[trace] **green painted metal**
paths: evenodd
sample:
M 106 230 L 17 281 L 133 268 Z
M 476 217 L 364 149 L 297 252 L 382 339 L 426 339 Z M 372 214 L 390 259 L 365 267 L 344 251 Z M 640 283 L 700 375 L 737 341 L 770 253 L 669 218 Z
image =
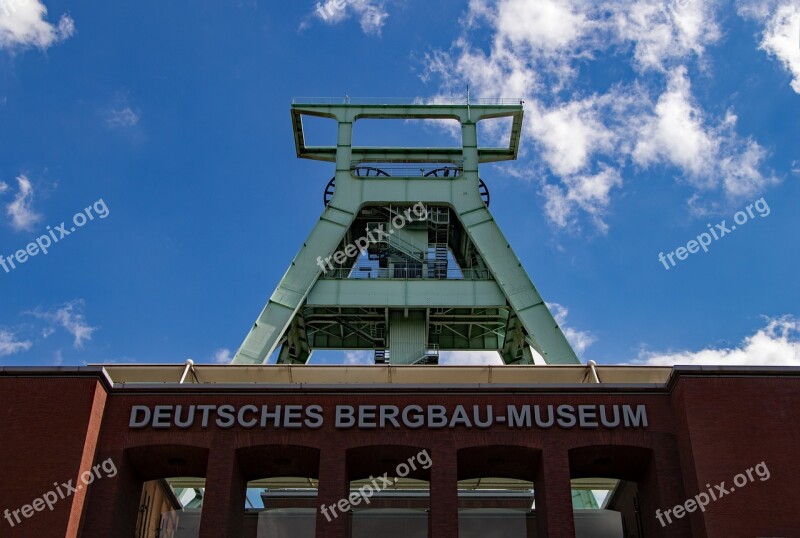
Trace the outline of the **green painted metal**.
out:
M 572 497 L 573 509 L 599 509 L 600 507 L 592 491 L 583 489 L 572 489 Z
M 374 349 L 382 359 L 390 348 L 404 356 L 389 357 L 392 363 L 413 363 L 426 358 L 413 355 L 413 348 L 427 355 L 431 349 L 495 349 L 507 364 L 533 364 L 530 345 L 550 364 L 575 364 L 580 362 L 479 195 L 478 164 L 517 158 L 523 115 L 522 102 L 420 104 L 314 103 L 293 103 L 291 110 L 297 156 L 303 158 L 335 162 L 335 187 L 324 212 L 299 251 L 233 360 L 234 365 L 264 363 L 280 344 L 279 363 L 305 363 L 314 349 Z M 461 148 L 352 147 L 353 123 L 364 118 L 390 119 L 453 119 L 461 124 L 462 142 Z M 391 218 L 421 204 L 428 209 L 421 223 L 369 247 L 378 260 L 377 268 L 356 267 L 358 256 L 353 254 L 334 259 L 323 273 L 324 260 Z M 338 123 L 336 146 L 312 147 L 305 144 L 303 116 L 329 117 Z M 476 124 L 484 119 L 512 118 L 511 134 L 507 147 L 478 148 Z M 453 176 L 432 178 L 406 173 L 415 166 L 398 166 L 401 175 L 362 176 L 363 167 L 377 168 L 378 164 L 407 163 L 452 167 Z M 403 344 L 391 343 L 392 319 L 414 319 L 404 330 L 399 320 L 393 334 L 402 335 Z M 454 278 L 451 267 L 458 267 Z

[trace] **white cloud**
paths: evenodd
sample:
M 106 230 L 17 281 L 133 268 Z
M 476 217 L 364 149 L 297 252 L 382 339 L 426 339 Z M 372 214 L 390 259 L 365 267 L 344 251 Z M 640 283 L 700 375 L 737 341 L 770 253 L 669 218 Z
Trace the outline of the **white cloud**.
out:
M 327 0 L 316 3 L 313 16 L 328 24 L 337 24 L 349 18 L 352 13 L 358 18 L 363 32 L 367 34 L 379 35 L 389 15 L 382 2 L 376 2 L 372 0 Z
M 685 67 L 680 67 L 670 73 L 667 88 L 660 97 L 655 107 L 654 114 L 639 131 L 640 136 L 633 152 L 633 157 L 636 162 L 645 166 L 658 161 L 666 161 L 681 168 L 698 181 L 710 177 L 713 166 L 713 160 L 719 148 L 719 143 L 705 128 L 701 111 L 692 100 L 689 81 Z
M 323 2 L 317 2 L 314 13 L 319 19 L 331 24 L 335 24 L 344 20 L 347 16 L 348 0 L 326 0 Z
M 578 330 L 569 326 L 566 320 L 568 316 L 569 310 L 565 307 L 557 303 L 549 303 L 548 301 L 547 306 L 551 311 L 556 321 L 577 355 L 582 358 L 584 351 L 597 340 L 590 332 Z
M 445 95 L 462 95 L 468 84 L 473 94 L 481 97 L 522 97 L 528 95 L 532 85 L 539 79 L 533 67 L 525 63 L 525 58 L 517 56 L 504 48 L 495 49 L 488 55 L 479 49 L 473 49 L 470 43 L 464 39 L 460 39 L 455 42 L 452 52 L 436 51 L 425 55 L 426 70 L 422 77 L 425 82 L 435 77 L 441 79 L 440 94 Z
M 231 350 L 227 348 L 221 348 L 216 350 L 213 356 L 213 361 L 218 364 L 230 364 L 233 359 L 233 356 Z
M 738 15 L 742 17 L 765 21 L 781 2 L 781 0 L 737 0 L 736 5 Z
M 0 194 L 3 194 L 10 189 L 7 183 L 0 181 Z
M 800 93 L 800 4 L 791 0 L 776 1 L 772 0 L 757 0 L 743 1 L 739 0 L 737 7 L 739 14 L 744 17 L 755 19 L 765 26 L 759 48 L 778 59 L 786 70 L 792 75 L 793 79 L 791 85 L 795 92 Z
M 602 233 L 606 233 L 608 226 L 603 219 L 610 203 L 610 195 L 611 189 L 622 185 L 622 178 L 617 170 L 608 166 L 601 165 L 601 170 L 597 174 L 569 176 L 562 179 L 563 186 L 548 184 L 543 187 L 542 192 L 546 199 L 545 211 L 549 219 L 560 227 L 566 227 L 575 224 L 575 209 L 579 208 L 591 216 L 596 228 Z
M 436 51 L 426 56 L 428 67 L 425 77 L 436 73 L 442 78 L 445 94 L 462 93 L 467 82 L 473 89 L 473 93 L 482 97 L 517 97 L 528 96 L 533 88 L 540 84 L 542 75 L 551 74 L 564 81 L 575 77 L 576 71 L 570 63 L 577 58 L 583 58 L 590 54 L 591 42 L 587 39 L 597 24 L 589 20 L 586 14 L 591 11 L 591 4 L 576 0 L 541 0 L 534 2 L 527 0 L 502 0 L 498 2 L 471 0 L 467 17 L 467 32 L 472 32 L 475 26 L 484 22 L 488 23 L 494 32 L 488 54 L 482 46 L 475 47 L 466 33 L 454 42 L 452 53 Z
M 382 4 L 373 4 L 368 1 L 358 1 L 354 3 L 354 8 L 359 17 L 360 25 L 363 31 L 368 34 L 380 34 L 388 16 L 388 12 L 384 9 Z
M 686 181 L 699 190 L 720 189 L 727 197 L 736 199 L 755 194 L 769 184 L 778 181 L 773 177 L 761 173 L 767 153 L 759 144 L 751 139 L 743 139 L 735 133 L 736 117 L 730 110 L 724 118 L 714 123 L 694 100 L 691 91 L 691 85 L 685 67 L 677 67 L 669 72 L 667 87 L 659 98 L 652 114 L 645 118 L 637 133 L 637 141 L 632 154 L 633 161 L 645 167 L 655 163 L 670 164 L 680 169 Z
M 766 366 L 789 365 L 796 366 L 800 365 L 800 322 L 791 315 L 769 319 L 765 327 L 759 330 L 754 334 L 745 338 L 739 346 L 732 348 L 708 348 L 697 351 L 655 352 L 641 353 L 639 359 L 631 362 L 635 364 L 656 365 L 743 365 Z
M 22 351 L 26 351 L 31 348 L 32 344 L 30 341 L 24 340 L 18 340 L 14 334 L 5 330 L 0 330 L 0 357 L 12 355 Z
M 347 351 L 344 356 L 344 364 L 353 365 L 369 365 L 374 364 L 373 356 L 371 352 L 365 351 Z
M 717 42 L 721 35 L 714 13 L 716 2 L 708 0 L 638 0 L 633 2 L 625 1 L 611 1 L 606 4 L 610 10 L 613 28 L 611 40 L 623 47 L 629 44 L 633 46 L 634 66 L 641 71 L 653 69 L 664 70 L 671 63 L 680 63 L 693 56 L 702 57 L 707 46 Z
M 594 96 L 589 98 L 556 105 L 548 110 L 535 103 L 530 106 L 533 116 L 528 122 L 528 130 L 537 139 L 543 150 L 543 158 L 548 164 L 553 173 L 560 176 L 565 176 L 585 170 L 590 163 L 590 157 L 601 151 L 609 152 L 613 149 L 616 136 L 612 130 L 603 123 L 600 98 Z
M 24 230 L 29 231 L 41 220 L 42 216 L 34 211 L 33 206 L 33 202 L 34 192 L 30 181 L 26 176 L 22 175 L 16 178 L 18 183 L 18 191 L 13 201 L 6 205 L 7 214 L 10 218 L 12 227 L 18 231 Z
M 616 190 L 622 190 L 623 171 L 631 162 L 644 169 L 657 166 L 677 168 L 676 179 L 709 196 L 723 195 L 726 200 L 748 196 L 777 181 L 764 168 L 768 151 L 752 139 L 736 134 L 736 117 L 731 111 L 721 119 L 708 114 L 692 95 L 687 65 L 694 61 L 703 69 L 706 49 L 722 36 L 715 16 L 720 4 L 712 0 L 602 0 L 594 2 L 587 0 L 471 0 L 466 17 L 466 29 L 448 51 L 436 50 L 427 55 L 423 80 L 440 80 L 437 95 L 462 95 L 467 85 L 477 97 L 524 97 L 526 117 L 520 157 L 529 160 L 528 177 L 540 183 L 548 219 L 558 227 L 572 227 L 584 216 L 603 234 L 607 229 L 606 218 Z M 637 74 L 633 80 L 612 84 L 606 92 L 588 95 L 577 75 L 600 54 L 627 58 Z M 488 24 L 491 36 L 487 44 L 475 42 L 481 24 Z
M 34 47 L 45 49 L 72 36 L 75 31 L 74 20 L 68 15 L 63 15 L 56 26 L 46 21 L 47 9 L 40 0 L 0 0 L 0 49 L 10 49 Z
M 84 305 L 84 300 L 76 300 L 65 304 L 54 311 L 46 311 L 39 309 L 33 310 L 30 314 L 55 326 L 58 326 L 64 329 L 73 336 L 73 344 L 76 349 L 81 349 L 85 341 L 91 341 L 93 332 L 98 329 L 87 324 L 81 311 Z
M 448 366 L 461 366 L 484 365 L 504 365 L 499 353 L 496 351 L 441 351 L 439 359 L 439 365 Z
M 535 71 L 554 73 L 564 79 L 577 74 L 576 61 L 592 60 L 597 52 L 632 50 L 632 65 L 641 72 L 652 70 L 662 71 L 671 65 L 676 65 L 695 58 L 702 58 L 707 47 L 720 39 L 721 35 L 715 14 L 717 2 L 710 0 L 541 0 L 534 2 L 527 0 L 471 0 L 467 16 L 468 30 L 482 22 L 488 22 L 494 31 L 489 59 L 508 65 L 515 63 L 520 67 L 529 64 L 535 65 Z M 469 49 L 468 41 L 463 36 L 458 42 L 461 49 Z M 512 97 L 520 94 L 505 94 Z
M 721 179 L 723 191 L 731 198 L 740 199 L 761 192 L 767 185 L 779 182 L 779 179 L 773 176 L 766 176 L 761 172 L 768 152 L 755 141 L 749 138 L 745 140 L 739 138 L 731 128 L 723 136 L 722 152 L 719 157 L 719 175 Z
M 135 126 L 139 121 L 139 117 L 129 106 L 121 109 L 116 109 L 110 110 L 106 118 L 106 124 L 112 128 L 126 128 Z
M 498 3 L 496 11 L 487 13 L 493 18 L 499 34 L 516 46 L 527 46 L 539 52 L 554 53 L 567 49 L 572 49 L 589 30 L 591 23 L 586 16 L 587 6 L 584 2 L 556 0 L 503 0 Z M 536 24 L 530 23 L 536 20 Z
M 487 56 L 483 51 L 471 48 L 466 40 L 459 40 L 451 53 L 440 51 L 428 55 L 426 79 L 436 75 L 444 81 L 441 93 L 459 94 L 467 82 L 475 94 L 484 97 L 524 97 L 527 119 L 523 125 L 524 135 L 534 141 L 540 162 L 563 181 L 562 186 L 544 184 L 542 190 L 547 200 L 547 214 L 557 225 L 565 226 L 573 221 L 570 217 L 577 208 L 590 212 L 593 220 L 601 229 L 605 229 L 603 218 L 611 197 L 600 192 L 621 184 L 618 172 L 596 163 L 597 156 L 604 155 L 616 158 L 629 136 L 624 125 L 612 118 L 624 118 L 641 100 L 639 87 L 614 87 L 607 93 L 548 105 L 537 96 L 544 90 L 532 56 L 525 53 L 515 54 L 502 44 L 503 39 L 496 36 L 491 54 Z M 497 128 L 486 133 L 499 139 L 507 130 Z M 528 177 L 540 176 L 538 162 L 529 169 Z M 559 80 L 569 76 L 566 69 L 556 69 Z M 522 156 L 527 157 L 531 151 L 523 144 Z

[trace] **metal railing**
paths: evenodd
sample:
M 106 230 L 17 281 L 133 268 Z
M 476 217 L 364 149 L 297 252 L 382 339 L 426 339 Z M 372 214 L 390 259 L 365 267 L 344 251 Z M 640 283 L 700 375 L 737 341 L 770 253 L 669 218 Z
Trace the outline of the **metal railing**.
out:
M 449 215 L 449 211 L 447 208 L 435 207 L 431 207 L 428 213 L 429 214 L 428 219 L 431 222 L 437 224 L 448 224 L 450 221 Z
M 473 268 L 462 269 L 458 268 L 449 268 L 445 271 L 435 270 L 426 263 L 404 263 L 400 264 L 392 264 L 387 268 L 366 267 L 344 268 L 339 268 L 327 271 L 322 274 L 320 278 L 329 279 L 391 279 L 414 280 L 490 280 L 491 276 L 488 270 Z
M 439 354 L 439 348 L 438 344 L 429 344 L 423 348 L 417 353 L 418 359 L 417 359 L 411 363 L 412 365 L 421 364 L 438 364 Z
M 351 97 L 346 95 L 339 97 L 296 97 L 292 99 L 292 104 L 306 104 L 311 105 L 315 104 L 330 105 L 348 104 L 353 105 L 468 105 L 521 105 L 525 101 L 520 98 L 468 98 L 464 96 L 444 97 L 416 97 L 412 98 L 404 97 L 387 98 L 383 97 Z
M 430 179 L 449 179 L 462 177 L 463 173 L 463 166 L 454 166 L 449 163 L 421 163 L 418 165 L 408 165 L 373 163 L 366 163 L 362 161 L 353 161 L 351 165 L 351 173 L 354 177 L 363 178 L 365 177 L 383 179 L 387 179 L 399 177 L 427 177 Z M 373 175 L 369 176 L 360 171 L 367 167 L 376 168 L 387 174 L 378 176 Z M 437 170 L 437 175 L 432 174 Z

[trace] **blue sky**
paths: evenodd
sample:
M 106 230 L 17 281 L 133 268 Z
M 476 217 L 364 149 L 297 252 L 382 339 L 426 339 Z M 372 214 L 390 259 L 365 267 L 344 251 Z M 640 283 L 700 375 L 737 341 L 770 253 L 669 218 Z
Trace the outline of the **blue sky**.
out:
M 68 235 L 7 271 L 0 267 L 0 362 L 9 365 L 74 365 L 103 362 L 224 362 L 234 353 L 322 210 L 321 194 L 332 173 L 331 164 L 296 160 L 288 107 L 295 96 L 411 97 L 464 96 L 525 98 L 526 111 L 521 157 L 517 162 L 484 166 L 480 172 L 492 191 L 492 213 L 581 356 L 602 363 L 800 364 L 800 289 L 797 278 L 800 256 L 800 6 L 793 0 L 700 1 L 522 0 L 454 2 L 331 0 L 318 7 L 312 2 L 141 2 L 133 4 L 36 0 L 0 0 L 0 256 L 9 257 L 65 221 Z M 746 221 L 708 246 L 667 268 L 658 260 L 724 221 L 729 229 L 740 210 Z M 433 124 L 420 127 L 366 127 L 360 136 L 447 142 L 449 131 Z M 324 355 L 314 361 L 362 362 L 363 354 Z M 85 225 L 70 233 L 73 216 L 91 207 Z M 503 134 L 499 127 L 481 132 L 487 144 Z M 332 133 L 321 126 L 311 133 L 322 141 Z M 496 360 L 483 355 L 463 358 L 467 363 Z

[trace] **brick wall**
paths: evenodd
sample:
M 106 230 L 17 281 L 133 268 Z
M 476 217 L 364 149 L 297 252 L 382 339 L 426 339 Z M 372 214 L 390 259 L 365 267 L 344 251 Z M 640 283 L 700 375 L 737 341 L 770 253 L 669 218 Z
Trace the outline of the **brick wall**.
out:
M 597 386 L 558 392 L 429 392 L 409 389 L 333 391 L 222 393 L 211 386 L 196 387 L 192 393 L 178 394 L 168 391 L 108 391 L 99 378 L 57 376 L 0 376 L 0 461 L 4 479 L 0 509 L 18 509 L 54 488 L 53 482 L 77 481 L 81 471 L 111 457 L 118 470 L 117 476 L 99 481 L 13 527 L 0 518 L 0 536 L 85 536 L 89 537 L 130 536 L 135 525 L 143 481 L 170 476 L 208 476 L 201 536 L 238 536 L 254 525 L 244 523 L 242 494 L 248 480 L 289 473 L 314 474 L 321 480 L 318 501 L 330 504 L 344 496 L 351 480 L 382 471 L 380 459 L 370 460 L 364 447 L 390 446 L 399 454 L 428 450 L 434 465 L 423 478 L 431 482 L 430 528 L 433 536 L 458 536 L 456 484 L 459 476 L 510 476 L 536 480 L 538 536 L 573 537 L 569 479 L 573 474 L 629 478 L 637 480 L 646 537 L 671 536 L 800 536 L 800 517 L 795 515 L 793 478 L 800 476 L 800 464 L 792 457 L 800 444 L 800 383 L 796 377 L 754 374 L 743 376 L 679 374 L 668 388 L 643 388 L 636 392 L 599 392 Z M 366 404 L 471 406 L 491 404 L 497 410 L 510 404 L 647 404 L 648 429 L 512 429 L 500 423 L 485 431 L 477 428 L 343 430 L 334 428 L 333 406 Z M 177 404 L 323 405 L 325 424 L 319 429 L 206 428 L 129 429 L 130 406 Z M 655 510 L 670 508 L 724 480 L 729 490 L 735 474 L 744 472 L 763 461 L 771 473 L 768 481 L 755 480 L 699 510 L 662 527 L 655 518 Z M 329 522 L 319 516 L 317 536 L 347 537 L 347 517 Z M 502 458 L 483 458 L 482 452 L 501 453 L 500 447 L 518 447 L 504 451 Z

